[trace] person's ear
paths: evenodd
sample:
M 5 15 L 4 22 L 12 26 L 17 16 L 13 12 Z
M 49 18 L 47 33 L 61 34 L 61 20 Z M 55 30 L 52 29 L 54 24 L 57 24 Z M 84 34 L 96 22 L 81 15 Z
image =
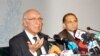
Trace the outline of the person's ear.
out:
M 23 22 L 24 27 L 28 26 L 27 25 L 26 21 L 24 19 Z

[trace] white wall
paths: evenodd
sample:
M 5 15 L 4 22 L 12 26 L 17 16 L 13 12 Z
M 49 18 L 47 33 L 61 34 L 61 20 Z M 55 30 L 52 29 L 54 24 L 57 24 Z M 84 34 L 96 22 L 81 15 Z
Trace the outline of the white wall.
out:
M 43 27 L 46 28 L 44 31 L 45 32 L 51 36 L 56 33 L 59 33 L 57 32 L 61 31 L 62 27 L 62 18 L 64 15 L 65 14 L 69 12 L 72 12 L 76 14 L 79 20 L 79 28 L 82 29 L 86 30 L 86 27 L 89 26 L 94 29 L 100 30 L 100 22 L 99 24 L 100 18 L 100 10 L 99 12 L 100 9 L 100 5 L 99 7 L 100 3 L 100 0 L 50 0 L 48 1 L 50 6 L 48 12 L 50 14 L 48 18 L 47 17 L 45 21 L 49 22 L 45 24 L 47 25 Z
M 64 15 L 65 14 L 69 12 L 72 12 L 76 14 L 79 19 L 79 28 L 82 29 L 86 30 L 86 27 L 89 26 L 95 29 L 100 30 L 100 23 L 99 25 L 100 17 L 100 5 L 99 7 L 100 3 L 100 0 L 1 0 L 0 3 L 0 44 L 1 48 L 3 46 L 8 46 L 9 39 L 13 37 L 13 36 L 17 34 L 23 30 L 22 25 L 21 19 L 22 21 L 22 15 L 24 11 L 31 8 L 35 8 L 39 10 L 41 13 L 44 19 L 43 21 L 44 23 L 43 28 L 43 32 L 51 36 L 51 37 L 55 34 L 56 34 L 62 30 L 62 18 Z

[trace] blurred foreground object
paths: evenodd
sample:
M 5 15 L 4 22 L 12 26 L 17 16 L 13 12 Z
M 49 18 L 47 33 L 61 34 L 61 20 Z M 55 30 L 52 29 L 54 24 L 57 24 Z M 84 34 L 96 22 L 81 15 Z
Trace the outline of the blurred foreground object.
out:
M 41 56 L 59 56 L 57 54 L 53 53 L 52 54 L 40 55 Z
M 61 52 L 60 48 L 58 46 L 54 45 L 53 44 L 49 51 L 49 53 L 51 53 L 60 54 Z

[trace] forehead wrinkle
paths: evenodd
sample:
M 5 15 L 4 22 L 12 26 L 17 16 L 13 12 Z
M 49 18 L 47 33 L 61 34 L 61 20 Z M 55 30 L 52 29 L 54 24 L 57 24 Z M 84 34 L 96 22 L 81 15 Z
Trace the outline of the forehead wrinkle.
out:
M 27 17 L 33 14 L 40 14 L 39 11 L 38 11 L 35 9 L 30 9 L 26 11 L 23 16 L 23 19 L 27 19 Z

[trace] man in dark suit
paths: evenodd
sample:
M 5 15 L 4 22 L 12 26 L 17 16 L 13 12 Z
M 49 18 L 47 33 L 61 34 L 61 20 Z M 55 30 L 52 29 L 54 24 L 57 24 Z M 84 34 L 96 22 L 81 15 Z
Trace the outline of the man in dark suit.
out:
M 26 11 L 23 16 L 23 21 L 24 31 L 15 36 L 11 39 L 10 39 L 9 43 L 10 49 L 10 56 L 40 56 L 42 54 L 47 54 L 48 53 L 49 45 L 48 40 L 47 42 L 48 36 L 42 33 L 41 32 L 43 23 L 42 22 L 42 18 L 39 12 L 35 9 L 30 9 Z
M 87 53 L 87 45 L 86 44 L 82 44 L 84 43 L 80 40 L 81 39 L 75 36 L 75 35 L 78 29 L 78 20 L 75 14 L 71 13 L 67 13 L 69 14 L 65 14 L 62 21 L 63 21 L 63 25 L 64 29 L 58 34 L 58 38 L 57 36 L 54 37 L 57 43 L 57 46 L 59 46 L 61 50 L 67 49 L 72 50 L 73 50 L 74 54 L 80 54 L 78 53 L 85 54 Z M 66 46 L 66 47 L 65 49 L 64 42 Z M 80 45 L 80 46 L 79 47 L 79 45 Z

